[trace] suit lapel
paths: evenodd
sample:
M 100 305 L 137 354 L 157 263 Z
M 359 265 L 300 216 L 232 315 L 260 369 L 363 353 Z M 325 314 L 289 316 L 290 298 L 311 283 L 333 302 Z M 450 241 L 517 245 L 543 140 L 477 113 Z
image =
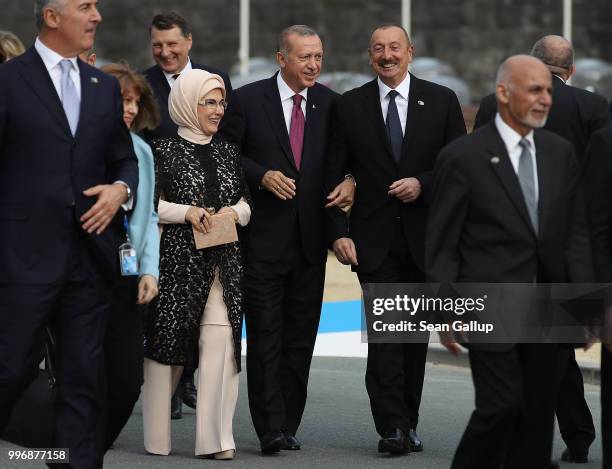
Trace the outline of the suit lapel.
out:
M 78 136 L 82 130 L 83 124 L 87 122 L 89 112 L 95 109 L 94 102 L 96 94 L 96 91 L 99 85 L 97 78 L 93 76 L 90 69 L 78 58 L 78 63 L 80 72 L 81 88 L 81 94 L 80 107 L 79 122 L 75 136 Z
M 316 136 L 316 129 L 319 129 L 320 121 L 320 104 L 318 99 L 319 95 L 316 85 L 307 90 L 305 129 L 304 134 L 303 148 L 300 171 L 303 171 L 305 165 L 309 164 L 312 144 L 314 143 Z
M 364 88 L 363 102 L 365 107 L 366 113 L 375 132 L 384 147 L 387 159 L 392 164 L 395 172 L 397 166 L 394 158 L 381 109 L 379 89 L 377 79 L 374 79 L 365 85 Z
M 487 131 L 487 149 L 486 156 L 493 171 L 499 179 L 503 187 L 523 220 L 529 228 L 533 235 L 537 236 L 532 225 L 519 181 L 511 162 L 504 143 L 496 128 L 494 121 L 492 121 L 488 124 Z
M 43 104 L 50 112 L 68 135 L 72 136 L 66 115 L 59 97 L 54 85 L 41 57 L 38 54 L 32 46 L 28 51 L 18 58 L 26 66 L 20 72 L 23 79 L 32 89 L 35 94 L 39 97 Z
M 421 131 L 419 124 L 422 120 L 419 115 L 423 111 L 423 106 L 418 104 L 420 102 L 424 102 L 421 95 L 421 84 L 420 80 L 410 73 L 410 85 L 408 101 L 408 107 L 406 124 L 402 149 L 400 164 L 404 163 L 408 157 L 408 149 L 410 146 L 415 135 Z
M 276 74 L 268 81 L 268 87 L 265 93 L 264 108 L 266 114 L 269 120 L 274 133 L 291 165 L 297 170 L 291 148 L 288 134 L 277 84 L 277 76 Z
M 534 132 L 534 142 L 536 150 L 536 163 L 538 182 L 538 222 L 539 226 L 538 230 L 539 236 L 542 236 L 546 223 L 552 197 L 551 192 L 554 185 L 553 175 L 555 174 L 554 162 L 553 158 L 548 157 L 545 146 L 540 144 L 540 132 L 536 129 Z

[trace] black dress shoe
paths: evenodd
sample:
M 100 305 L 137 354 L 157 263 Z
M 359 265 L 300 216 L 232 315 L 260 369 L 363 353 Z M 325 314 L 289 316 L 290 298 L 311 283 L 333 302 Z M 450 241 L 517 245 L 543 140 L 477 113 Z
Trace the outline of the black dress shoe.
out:
M 299 440 L 292 434 L 288 432 L 283 432 L 285 439 L 285 444 L 282 449 L 285 450 L 300 450 L 301 448 L 301 444 Z
M 413 452 L 422 452 L 423 450 L 423 444 L 419 437 L 418 436 L 415 429 L 409 429 L 407 436 L 410 446 L 410 450 Z
M 192 373 L 191 376 L 185 377 L 181 380 L 182 392 L 182 400 L 184 404 L 191 408 L 195 410 L 197 402 L 197 391 L 196 387 L 194 383 L 194 378 Z
M 178 392 L 173 395 L 173 396 L 171 400 L 171 419 L 174 420 L 181 419 L 182 417 L 182 400 L 179 393 Z
M 269 432 L 262 437 L 260 441 L 261 451 L 264 454 L 269 454 L 278 453 L 284 447 L 285 443 L 285 438 L 282 432 L 278 431 Z
M 389 453 L 395 455 L 403 454 L 410 451 L 410 444 L 405 432 L 400 429 L 394 429 L 384 434 L 386 435 L 379 441 L 378 448 L 378 453 Z
M 588 452 L 577 452 L 571 451 L 567 447 L 561 455 L 561 460 L 565 462 L 576 463 L 588 463 Z

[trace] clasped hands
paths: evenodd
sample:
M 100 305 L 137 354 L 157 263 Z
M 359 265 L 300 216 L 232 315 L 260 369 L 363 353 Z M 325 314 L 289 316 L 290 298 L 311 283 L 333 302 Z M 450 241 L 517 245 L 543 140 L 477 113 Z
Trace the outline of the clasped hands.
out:
M 194 229 L 202 233 L 209 233 L 213 227 L 212 213 L 205 209 L 200 207 L 192 206 L 187 211 L 185 217 L 185 221 L 190 224 L 191 224 Z M 232 213 L 235 222 L 238 222 L 238 214 L 232 207 L 223 207 L 216 213 Z

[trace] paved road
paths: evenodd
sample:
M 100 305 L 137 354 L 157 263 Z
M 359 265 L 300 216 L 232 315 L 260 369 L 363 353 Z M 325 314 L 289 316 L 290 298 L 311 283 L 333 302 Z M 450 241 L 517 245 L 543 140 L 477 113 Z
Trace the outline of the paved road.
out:
M 256 436 L 251 425 L 246 398 L 245 375 L 241 376 L 241 389 L 235 422 L 234 432 L 238 448 L 236 459 L 230 462 L 202 460 L 193 456 L 195 425 L 194 411 L 185 407 L 185 415 L 182 420 L 173 422 L 173 453 L 169 457 L 153 456 L 144 453 L 142 445 L 142 424 L 140 403 L 116 444 L 105 459 L 105 468 L 116 469 L 200 469 L 204 467 L 237 469 L 284 468 L 344 468 L 357 469 L 409 467 L 417 469 L 445 469 L 449 467 L 453 453 L 473 407 L 473 391 L 469 369 L 439 364 L 428 364 L 419 431 L 425 445 L 425 452 L 401 457 L 380 456 L 376 451 L 378 437 L 373 428 L 364 382 L 365 358 L 336 358 L 322 357 L 313 359 L 311 375 L 309 400 L 299 435 L 304 449 L 296 452 L 283 452 L 278 455 L 264 457 L 260 455 Z M 12 446 L 0 441 L 0 469 L 20 469 L 43 466 L 20 462 L 8 461 L 7 452 Z M 601 449 L 598 439 L 590 452 L 593 463 L 579 466 L 568 464 L 561 467 L 576 469 L 600 469 Z M 599 427 L 599 386 L 587 385 L 586 395 Z M 563 448 L 558 435 L 554 455 L 559 456 Z

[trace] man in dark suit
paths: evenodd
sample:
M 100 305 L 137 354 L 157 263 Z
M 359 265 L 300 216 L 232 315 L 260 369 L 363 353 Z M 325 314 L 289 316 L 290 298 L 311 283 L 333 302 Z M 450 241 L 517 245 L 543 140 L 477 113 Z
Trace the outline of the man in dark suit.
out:
M 221 134 L 241 145 L 245 172 L 255 206 L 248 231 L 248 246 L 245 274 L 245 314 L 247 334 L 247 364 L 249 403 L 252 419 L 264 453 L 273 453 L 283 449 L 300 449 L 300 443 L 295 437 L 305 407 L 309 370 L 320 317 L 325 273 L 326 249 L 324 222 L 325 195 L 324 190 L 325 162 L 330 106 L 337 95 L 333 91 L 315 82 L 321 71 L 323 52 L 322 42 L 316 32 L 307 26 L 297 25 L 285 29 L 280 35 L 277 55 L 280 71 L 271 78 L 252 83 L 234 91 L 221 126 Z M 338 183 L 335 193 L 339 196 L 330 203 L 340 203 L 341 194 L 354 191 L 352 179 Z
M 550 108 L 552 88 L 550 72 L 539 59 L 523 55 L 508 58 L 498 70 L 496 93 L 499 112 L 493 121 L 442 150 L 435 169 L 433 197 L 427 231 L 426 262 L 428 279 L 433 282 L 457 282 L 530 283 L 535 282 L 556 283 L 592 281 L 592 268 L 584 205 L 579 189 L 580 171 L 570 143 L 543 129 Z M 469 344 L 469 353 L 476 394 L 476 407 L 454 457 L 452 469 L 481 467 L 496 468 L 549 467 L 552 448 L 557 352 L 556 344 Z M 455 351 L 456 344 L 448 344 Z
M 232 90 L 229 76 L 223 71 L 211 66 L 193 63 L 188 55 L 193 43 L 192 35 L 188 22 L 182 16 L 175 12 L 166 12 L 154 16 L 149 29 L 152 54 L 156 64 L 145 71 L 144 74 L 153 90 L 159 107 L 161 120 L 159 126 L 153 130 L 145 129 L 142 134 L 148 142 L 160 137 L 176 136 L 178 127 L 170 117 L 168 109 L 168 98 L 170 90 L 176 79 L 182 72 L 192 69 L 201 69 L 221 76 L 224 82 L 228 99 Z M 180 419 L 182 415 L 182 402 L 194 409 L 196 408 L 197 392 L 194 382 L 194 374 L 198 361 L 198 349 L 196 340 L 191 359 L 186 365 L 179 384 L 172 400 L 172 408 L 171 415 L 173 419 Z M 158 209 L 163 213 L 163 201 Z
M 594 93 L 565 84 L 575 71 L 574 52 L 571 43 L 561 36 L 549 35 L 538 40 L 534 45 L 530 54 L 546 64 L 553 76 L 553 101 L 546 124 L 544 128 L 570 141 L 581 164 L 590 136 L 597 130 L 610 123 L 606 99 Z M 565 346 L 559 352 L 560 370 L 560 390 L 556 413 L 561 434 L 567 446 L 561 457 L 565 462 L 587 462 L 588 450 L 595 437 L 595 430 L 591 413 L 584 397 L 584 385 L 581 371 L 576 361 L 573 348 Z M 494 119 L 497 105 L 495 95 L 491 94 L 483 99 L 475 120 L 475 129 Z
M 457 97 L 450 89 L 419 79 L 407 71 L 412 58 L 413 49 L 405 29 L 389 23 L 373 30 L 369 46 L 370 62 L 378 78 L 343 95 L 338 101 L 333 113 L 328 173 L 334 177 L 349 169 L 357 184 L 355 204 L 350 215 L 350 230 L 344 213 L 336 208 L 329 209 L 330 229 L 330 243 L 339 261 L 353 266 L 361 283 L 396 283 L 424 281 L 424 237 L 427 212 L 425 200 L 428 196 L 431 174 L 437 154 L 444 145 L 467 132 Z M 395 344 L 369 343 L 366 384 L 376 429 L 382 437 L 378 448 L 380 452 L 402 453 L 408 450 L 421 451 L 423 446 L 416 433 L 428 344 Z
M 592 237 L 593 260 L 597 282 L 612 283 L 612 187 L 610 183 L 612 179 L 612 123 L 593 134 L 588 145 L 585 156 L 584 186 Z M 612 314 L 609 313 L 602 338 L 601 367 L 601 397 L 602 413 L 601 437 L 603 452 L 603 461 L 602 468 L 607 469 L 612 463 L 612 344 Z
M 193 68 L 205 70 L 223 77 L 227 96 L 231 94 L 232 89 L 230 79 L 226 72 L 212 66 L 193 63 L 188 55 L 193 43 L 192 34 L 188 23 L 185 18 L 175 12 L 168 12 L 154 16 L 149 30 L 152 54 L 156 64 L 145 71 L 144 74 L 153 90 L 160 108 L 161 122 L 158 128 L 143 132 L 147 141 L 162 137 L 176 135 L 178 127 L 170 118 L 168 110 L 168 97 L 172 86 L 177 77 L 183 72 Z
M 0 266 L 0 414 L 0 434 L 24 386 L 28 384 L 40 361 L 44 327 L 51 320 L 56 327 L 58 338 L 58 380 L 55 429 L 55 447 L 70 448 L 70 467 L 96 468 L 95 431 L 97 415 L 98 377 L 111 286 L 117 275 L 118 249 L 126 234 L 110 222 L 122 204 L 129 208 L 138 183 L 138 169 L 129 133 L 123 122 L 120 88 L 116 80 L 79 60 L 76 55 L 92 47 L 96 28 L 101 19 L 94 1 L 65 0 L 60 2 L 37 2 L 36 16 L 39 34 L 33 47 L 21 56 L 0 67 Z
M 549 35 L 541 38 L 534 45 L 530 54 L 546 64 L 553 76 L 553 102 L 546 124 L 544 128 L 559 135 L 568 140 L 574 145 L 576 155 L 581 161 L 592 133 L 609 123 L 610 119 L 607 102 L 605 98 L 595 93 L 571 86 L 566 83 L 575 72 L 574 53 L 571 43 L 561 36 Z M 494 93 L 483 98 L 476 116 L 474 127 L 478 128 L 493 120 L 497 111 L 497 103 Z

